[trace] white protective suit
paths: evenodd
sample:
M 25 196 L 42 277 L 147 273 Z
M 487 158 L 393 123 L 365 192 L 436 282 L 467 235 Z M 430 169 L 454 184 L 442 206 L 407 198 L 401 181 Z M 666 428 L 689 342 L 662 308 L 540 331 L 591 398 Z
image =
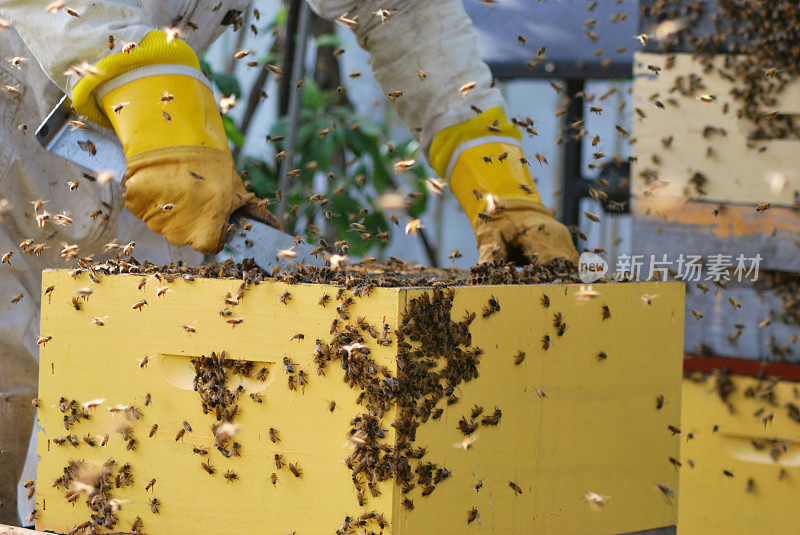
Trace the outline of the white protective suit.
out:
M 15 251 L 10 264 L 0 264 L 0 523 L 14 523 L 18 514 L 25 523 L 34 503 L 26 498 L 22 482 L 35 477 L 35 434 L 28 449 L 24 472 L 20 473 L 34 413 L 31 401 L 36 396 L 41 270 L 68 265 L 58 257 L 62 243 L 79 244 L 81 255 L 102 254 L 103 245 L 116 237 L 123 244 L 134 239 L 136 258 L 158 262 L 182 260 L 198 265 L 203 257 L 194 251 L 172 247 L 123 208 L 122 187 L 117 184 L 101 185 L 84 179 L 80 172 L 62 159 L 46 152 L 32 136 L 37 126 L 65 92 L 69 92 L 77 80 L 63 75 L 70 66 L 86 61 L 94 62 L 110 53 L 107 43 L 111 34 L 117 43 L 138 42 L 151 30 L 177 26 L 199 55 L 228 27 L 221 24 L 232 10 L 245 11 L 248 0 L 226 0 L 215 10 L 217 2 L 197 0 L 71 0 L 68 6 L 81 14 L 78 19 L 62 11 L 52 15 L 45 12 L 49 0 L 0 0 L 0 15 L 11 22 L 12 27 L 0 30 L 0 57 L 27 57 L 18 70 L 7 61 L 0 62 L 0 87 L 7 85 L 20 89 L 21 96 L 0 91 L 0 199 L 8 199 L 12 207 L 0 220 L 0 254 Z M 471 105 L 483 109 L 505 106 L 501 94 L 491 83 L 491 73 L 479 56 L 469 20 L 459 0 L 407 0 L 394 4 L 390 20 L 384 23 L 375 12 L 388 6 L 381 0 L 307 0 L 318 14 L 329 19 L 345 15 L 360 22 L 355 30 L 360 45 L 370 53 L 374 73 L 384 92 L 402 91 L 404 96 L 396 101 L 396 110 L 427 153 L 434 136 L 441 130 L 474 117 Z M 32 200 L 46 199 L 45 209 L 52 213 L 68 212 L 74 222 L 66 228 L 49 223 L 40 230 L 33 219 Z M 50 245 L 39 258 L 21 253 L 19 243 L 28 238 Z M 469 81 L 478 82 L 474 90 L 459 98 L 458 88 Z M 67 181 L 79 181 L 78 190 L 69 192 Z M 100 208 L 108 219 L 88 216 Z M 16 508 L 15 486 L 19 479 L 20 501 Z M 428 77 L 421 82 L 416 70 L 426 71 Z M 10 302 L 19 293 L 24 297 L 15 305 Z M 26 133 L 17 129 L 20 124 L 28 125 Z

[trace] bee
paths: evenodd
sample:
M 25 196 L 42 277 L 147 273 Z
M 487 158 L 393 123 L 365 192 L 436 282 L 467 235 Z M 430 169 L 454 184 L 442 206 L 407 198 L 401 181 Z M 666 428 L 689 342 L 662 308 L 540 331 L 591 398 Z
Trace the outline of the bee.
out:
M 197 332 L 195 327 L 191 325 L 184 324 L 182 327 L 183 330 L 188 333 L 195 333 Z
M 155 482 L 156 484 L 156 479 L 154 478 L 150 480 L 145 487 L 145 491 L 147 491 L 154 488 Z
M 2 259 L 0 259 L 0 264 L 3 263 L 7 263 L 11 264 L 10 260 L 14 253 L 14 252 L 10 250 L 3 254 Z
M 106 446 L 107 443 L 109 439 L 109 435 L 107 434 L 101 438 L 100 446 L 102 447 Z
M 150 393 L 146 393 L 145 398 L 144 406 L 149 406 L 151 402 L 151 395 Z
M 490 317 L 493 314 L 501 310 L 500 305 L 496 298 L 492 295 L 488 301 L 488 305 L 484 306 L 483 313 L 483 317 L 486 318 Z
M 148 304 L 146 299 L 143 299 L 139 301 L 132 307 L 134 310 L 138 310 L 140 311 L 142 310 L 144 306 Z
M 228 470 L 224 473 L 223 477 L 229 482 L 233 482 L 233 481 L 238 479 L 238 475 L 233 471 L 232 470 Z
M 78 299 L 77 297 L 73 297 L 72 296 L 71 303 L 73 307 L 76 311 L 80 311 L 82 308 L 82 304 Z
M 318 304 L 323 307 L 326 307 L 327 303 L 330 301 L 331 297 L 328 293 L 322 295 L 322 297 L 318 300 Z
M 158 429 L 158 424 L 154 424 L 151 428 L 149 432 L 149 437 L 153 437 L 157 431 Z
M 131 102 L 127 101 L 123 101 L 112 106 L 112 110 L 116 113 L 118 114 Z
M 408 498 L 406 498 L 402 501 L 402 505 L 409 511 L 414 509 L 414 502 Z
M 274 485 L 276 485 L 278 478 L 277 474 L 273 472 L 270 476 L 270 482 Z
M 193 447 L 193 453 L 201 455 L 206 455 L 208 454 L 208 450 L 203 448 L 197 447 Z
M 54 443 L 59 446 L 63 446 L 67 441 L 68 440 L 64 437 L 57 437 L 53 439 L 53 441 Z
M 12 298 L 11 301 L 12 304 L 16 304 L 22 300 L 24 296 L 22 295 L 24 294 L 18 294 L 18 295 Z
M 274 428 L 270 427 L 269 430 L 269 440 L 273 443 L 281 442 L 280 441 L 279 432 Z
M 150 356 L 151 355 L 145 355 L 144 357 L 137 359 L 140 368 L 142 368 L 146 367 L 149 362 Z
M 682 464 L 679 460 L 674 458 L 675 457 L 669 457 L 669 462 L 674 465 L 677 469 L 678 468 L 682 466 Z
M 288 466 L 291 473 L 297 478 L 303 477 L 302 476 L 302 470 L 297 463 L 288 463 Z
M 680 428 L 670 425 L 668 425 L 668 429 L 672 432 L 673 435 L 678 434 L 682 433 L 681 432 Z
M 417 70 L 416 73 L 419 79 L 421 80 L 425 80 L 427 77 L 428 76 L 426 72 L 421 70 Z
M 274 456 L 275 464 L 278 470 L 282 469 L 283 465 L 283 460 L 282 455 L 276 453 Z
M 474 486 L 476 492 L 480 490 L 482 488 L 483 484 L 483 480 L 481 479 L 477 481 L 477 482 Z
M 255 378 L 259 381 L 266 381 L 266 380 L 268 376 L 269 372 L 268 368 L 264 367 L 262 367 L 257 373 Z
M 390 91 L 387 95 L 392 102 L 401 97 L 402 97 L 403 93 L 402 91 L 398 90 L 394 91 Z
M 151 510 L 153 514 L 158 514 L 159 512 L 159 506 L 161 505 L 160 501 L 156 498 L 154 498 L 149 502 L 150 504 Z
M 519 365 L 524 361 L 526 357 L 526 353 L 520 349 L 514 357 L 514 363 L 515 365 Z
M 278 301 L 283 304 L 286 305 L 288 301 L 290 301 L 292 297 L 290 292 L 286 291 L 279 297 Z
M 522 489 L 519 486 L 519 485 L 512 481 L 513 482 L 509 482 L 509 487 L 518 495 L 522 493 Z
M 477 509 L 473 507 L 468 511 L 467 520 L 467 524 L 471 523 L 477 519 L 478 515 L 478 511 Z
M 734 476 L 734 474 L 730 471 L 726 469 L 724 471 L 723 469 L 723 473 L 726 477 L 733 478 Z
M 46 343 L 52 340 L 52 335 L 48 335 L 44 336 L 39 336 L 37 340 L 37 345 L 46 346 Z
M 733 308 L 741 308 L 741 304 L 736 300 L 732 297 L 729 297 L 728 302 L 729 300 L 729 302 Z
M 550 306 L 550 299 L 548 295 L 544 293 L 540 299 L 540 301 L 541 305 L 545 308 L 549 308 Z
M 105 324 L 105 319 L 109 316 L 105 316 L 103 317 L 93 317 L 91 321 L 92 324 L 103 327 Z
M 250 393 L 249 395 L 254 402 L 259 403 L 263 403 L 263 399 L 262 398 L 259 394 L 255 393 Z
M 181 428 L 177 433 L 175 439 L 175 441 L 179 441 L 180 440 L 184 437 L 186 430 L 183 428 Z
M 253 53 L 253 50 L 247 49 L 243 49 L 234 53 L 233 58 L 235 60 L 240 60 L 249 55 Z
M 550 346 L 550 339 L 549 335 L 545 334 L 542 338 L 542 347 L 544 350 L 548 350 Z
M 142 519 L 138 516 L 136 516 L 131 525 L 131 531 L 135 533 L 136 533 L 140 532 L 142 527 L 143 523 Z
M 216 471 L 216 469 L 209 463 L 201 462 L 201 467 L 210 475 L 214 475 Z

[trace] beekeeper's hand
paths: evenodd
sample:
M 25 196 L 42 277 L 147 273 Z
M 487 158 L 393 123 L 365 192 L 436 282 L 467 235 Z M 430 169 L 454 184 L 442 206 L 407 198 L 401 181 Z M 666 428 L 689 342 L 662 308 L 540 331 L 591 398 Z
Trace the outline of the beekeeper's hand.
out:
M 578 256 L 569 230 L 554 218 L 542 204 L 520 146 L 520 132 L 507 120 L 501 108 L 492 108 L 470 120 L 445 129 L 436 135 L 430 148 L 431 164 L 440 175 L 448 178 L 451 189 L 471 222 L 476 238 L 480 262 L 499 261 L 511 261 L 518 265 L 533 263 L 541 264 L 556 258 L 565 258 L 577 263 Z
M 216 253 L 224 245 L 229 215 L 251 199 L 236 171 L 214 95 L 201 71 L 196 53 L 180 39 L 169 39 L 163 31 L 151 31 L 135 48 L 103 58 L 73 88 L 73 107 L 95 123 L 113 128 L 121 140 L 126 155 L 127 169 L 125 203 L 132 213 L 146 222 L 150 229 L 161 234 L 176 246 L 190 245 L 203 253 Z

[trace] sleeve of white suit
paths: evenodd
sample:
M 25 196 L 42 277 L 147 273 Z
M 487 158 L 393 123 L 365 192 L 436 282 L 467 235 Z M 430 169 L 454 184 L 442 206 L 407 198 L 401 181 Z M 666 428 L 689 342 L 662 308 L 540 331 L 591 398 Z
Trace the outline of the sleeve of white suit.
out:
M 112 52 L 109 48 L 109 36 L 114 36 L 116 48 L 113 52 L 118 52 L 124 42 L 139 42 L 149 31 L 156 29 L 148 25 L 148 18 L 140 0 L 71 0 L 58 9 L 47 9 L 52 2 L 48 0 L 0 0 L 0 12 L 16 29 L 50 78 L 61 88 L 68 91 L 78 78 L 64 74 L 73 66 L 86 61 L 93 63 Z M 74 10 L 74 16 L 66 9 Z
M 400 117 L 420 143 L 427 156 L 433 138 L 443 129 L 464 122 L 476 116 L 475 108 L 484 111 L 495 106 L 505 110 L 505 102 L 498 88 L 493 86 L 491 73 L 478 51 L 475 32 L 460 0 L 409 0 L 389 5 L 383 0 L 366 0 L 357 2 L 345 0 L 308 0 L 318 14 L 332 18 L 345 14 L 357 22 L 355 29 L 359 44 L 370 54 L 373 72 L 385 95 L 403 93 L 394 100 L 394 106 Z M 475 83 L 474 88 L 462 93 L 459 88 Z M 397 8 L 384 13 L 380 12 L 388 7 Z

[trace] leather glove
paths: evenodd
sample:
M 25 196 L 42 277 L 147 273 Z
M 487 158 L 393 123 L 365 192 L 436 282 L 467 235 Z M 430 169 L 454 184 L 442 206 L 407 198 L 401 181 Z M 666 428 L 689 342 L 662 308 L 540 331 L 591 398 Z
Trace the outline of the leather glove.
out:
M 435 137 L 430 150 L 430 160 L 433 167 L 441 176 L 447 176 L 451 189 L 472 224 L 479 252 L 479 262 L 502 261 L 523 265 L 532 263 L 542 264 L 556 258 L 565 258 L 577 264 L 578 255 L 569 230 L 543 206 L 520 146 L 521 133 L 507 120 L 501 108 L 492 108 L 470 120 L 443 130 Z
M 203 253 L 215 253 L 223 247 L 230 214 L 253 198 L 245 189 L 232 160 L 221 118 L 213 93 L 199 68 L 199 61 L 189 46 L 179 39 L 168 40 L 164 32 L 152 31 L 132 50 L 105 57 L 95 65 L 92 73 L 85 75 L 73 89 L 73 107 L 95 123 L 113 128 L 123 144 L 127 164 L 125 204 L 132 213 L 146 222 L 150 229 L 161 234 L 171 243 L 178 246 L 189 245 Z

